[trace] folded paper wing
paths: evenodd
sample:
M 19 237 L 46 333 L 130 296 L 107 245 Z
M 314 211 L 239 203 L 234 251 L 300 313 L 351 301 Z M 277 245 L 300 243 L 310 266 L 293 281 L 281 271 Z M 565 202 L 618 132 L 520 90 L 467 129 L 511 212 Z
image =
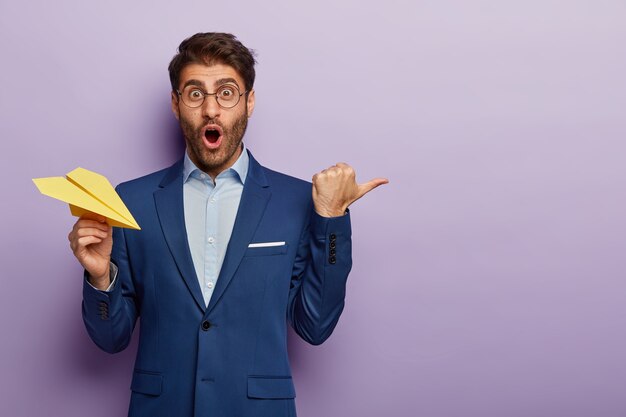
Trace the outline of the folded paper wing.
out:
M 107 217 L 107 223 L 112 226 L 141 230 L 139 226 L 111 184 L 104 176 L 82 168 L 77 168 L 69 173 L 65 177 L 53 177 L 32 179 L 41 193 L 59 200 L 69 203 L 72 215 L 79 217 L 84 214 L 91 212 Z

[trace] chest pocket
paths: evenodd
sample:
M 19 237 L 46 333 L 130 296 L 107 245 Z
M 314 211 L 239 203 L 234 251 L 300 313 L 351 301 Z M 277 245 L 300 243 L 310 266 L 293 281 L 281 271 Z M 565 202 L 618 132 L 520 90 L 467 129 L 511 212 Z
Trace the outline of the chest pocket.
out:
M 287 253 L 288 248 L 288 244 L 287 243 L 275 246 L 258 246 L 248 247 L 245 252 L 244 256 L 247 257 L 264 256 L 281 255 Z

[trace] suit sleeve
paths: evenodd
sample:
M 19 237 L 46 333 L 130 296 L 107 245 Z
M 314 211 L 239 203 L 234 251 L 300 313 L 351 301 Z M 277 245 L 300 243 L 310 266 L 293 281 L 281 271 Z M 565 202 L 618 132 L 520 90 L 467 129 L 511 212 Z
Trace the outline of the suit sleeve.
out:
M 128 346 L 136 321 L 138 314 L 135 302 L 135 290 L 131 277 L 123 228 L 113 227 L 113 240 L 112 261 L 118 268 L 117 276 L 110 291 L 100 291 L 88 284 L 86 271 L 83 286 L 83 294 L 82 313 L 87 332 L 96 345 L 106 352 L 113 353 L 121 351 Z
M 288 320 L 298 335 L 311 344 L 318 345 L 324 342 L 332 333 L 344 308 L 344 304 L 347 278 L 352 265 L 352 251 L 350 213 L 340 217 L 327 218 L 319 215 L 311 208 L 310 219 L 302 234 L 295 260 L 292 276 L 289 299 Z

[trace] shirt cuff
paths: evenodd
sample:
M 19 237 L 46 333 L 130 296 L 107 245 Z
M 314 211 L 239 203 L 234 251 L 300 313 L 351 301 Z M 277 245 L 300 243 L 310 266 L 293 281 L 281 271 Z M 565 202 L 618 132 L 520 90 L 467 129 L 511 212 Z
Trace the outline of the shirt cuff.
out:
M 110 275 L 109 275 L 111 283 L 110 284 L 105 290 L 101 290 L 95 287 L 90 283 L 88 279 L 86 280 L 89 285 L 96 290 L 106 292 L 110 292 L 114 286 L 116 281 L 118 270 L 118 268 L 114 263 L 110 262 Z
M 316 212 L 317 215 L 324 218 L 331 219 L 335 219 L 343 217 L 350 213 L 350 212 L 349 208 L 346 208 L 346 209 L 342 215 L 334 216 L 323 216 Z

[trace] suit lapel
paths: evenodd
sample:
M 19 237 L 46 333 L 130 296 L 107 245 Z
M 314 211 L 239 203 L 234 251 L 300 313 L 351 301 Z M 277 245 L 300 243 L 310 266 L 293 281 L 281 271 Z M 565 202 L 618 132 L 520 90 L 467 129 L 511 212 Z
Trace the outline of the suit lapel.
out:
M 199 308 L 204 311 L 205 305 L 189 248 L 184 217 L 182 173 L 184 168 L 182 160 L 170 168 L 160 185 L 160 189 L 154 192 L 154 197 L 159 221 L 168 246 L 178 268 L 190 292 Z
M 262 168 L 249 152 L 250 161 L 248 173 L 242 194 L 232 233 L 218 279 L 207 309 L 207 313 L 211 311 L 222 296 L 232 279 L 263 216 L 266 207 L 271 195 L 268 182 Z

